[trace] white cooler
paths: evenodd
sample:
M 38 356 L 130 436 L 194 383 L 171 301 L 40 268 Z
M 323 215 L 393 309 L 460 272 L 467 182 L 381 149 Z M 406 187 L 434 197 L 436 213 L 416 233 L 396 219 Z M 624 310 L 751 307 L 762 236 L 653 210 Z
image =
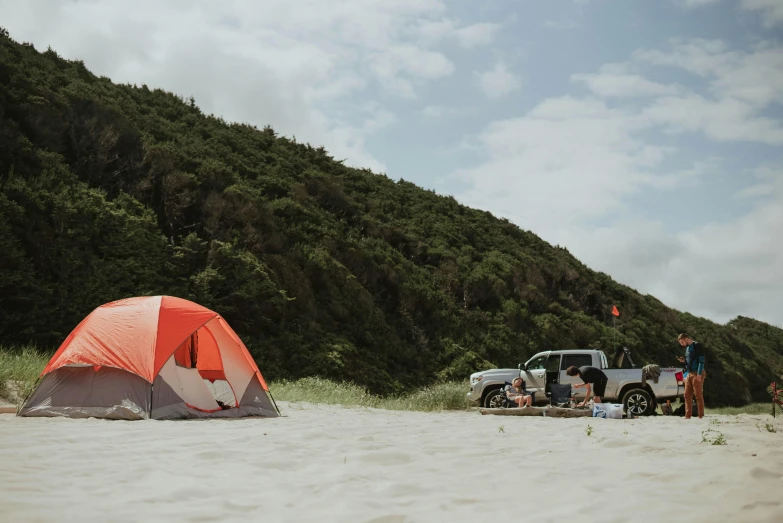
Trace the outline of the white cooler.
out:
M 613 419 L 623 419 L 623 404 L 601 403 L 594 404 L 592 413 L 593 417 Z

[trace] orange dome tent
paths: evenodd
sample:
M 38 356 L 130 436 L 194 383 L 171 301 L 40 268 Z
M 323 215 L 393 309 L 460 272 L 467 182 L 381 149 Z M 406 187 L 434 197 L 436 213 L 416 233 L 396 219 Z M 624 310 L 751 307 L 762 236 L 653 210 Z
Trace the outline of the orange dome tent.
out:
M 94 310 L 71 332 L 42 372 L 40 383 L 19 411 L 20 416 L 94 417 L 116 419 L 165 419 L 256 416 L 275 417 L 279 415 L 264 379 L 244 344 L 219 314 L 192 302 L 171 296 L 129 298 L 105 304 Z

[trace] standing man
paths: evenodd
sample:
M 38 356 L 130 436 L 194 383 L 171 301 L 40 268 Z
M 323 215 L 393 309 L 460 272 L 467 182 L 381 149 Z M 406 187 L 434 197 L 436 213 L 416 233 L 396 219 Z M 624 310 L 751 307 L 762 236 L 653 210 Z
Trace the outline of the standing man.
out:
M 698 419 L 703 417 L 705 408 L 703 394 L 703 383 L 705 375 L 705 356 L 703 348 L 700 343 L 693 340 L 685 333 L 681 333 L 678 337 L 678 341 L 681 346 L 685 348 L 685 356 L 677 358 L 680 362 L 685 363 L 685 389 L 684 393 L 685 405 L 685 418 L 690 419 L 692 415 L 693 403 L 693 397 L 695 393 L 698 409 Z
M 606 386 L 608 382 L 607 376 L 598 368 L 591 366 L 583 366 L 579 368 L 571 366 L 566 370 L 566 374 L 573 377 L 578 375 L 583 381 L 583 384 L 574 384 L 573 387 L 578 388 L 587 387 L 585 399 L 576 406 L 584 406 L 590 398 L 591 392 L 591 388 L 594 395 L 593 399 L 594 403 L 601 403 L 601 398 L 605 393 Z

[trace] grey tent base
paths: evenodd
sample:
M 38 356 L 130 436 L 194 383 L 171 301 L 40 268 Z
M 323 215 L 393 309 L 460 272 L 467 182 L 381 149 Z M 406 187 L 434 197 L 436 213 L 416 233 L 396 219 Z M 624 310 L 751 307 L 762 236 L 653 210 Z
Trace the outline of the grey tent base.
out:
M 148 418 L 150 384 L 140 377 L 125 371 L 108 367 L 102 367 L 96 372 L 92 366 L 62 367 L 44 376 L 38 386 L 19 411 L 18 415 L 27 417 L 42 416 L 81 418 L 93 417 L 120 420 L 135 420 Z
M 57 417 L 76 418 L 97 418 L 113 420 L 133 420 L 148 419 L 147 412 L 140 412 L 132 408 L 126 408 L 121 406 L 109 407 L 71 407 L 61 406 L 57 407 L 45 406 L 37 406 L 21 409 L 17 416 L 28 417 Z
M 257 376 L 253 377 L 237 407 L 209 412 L 190 407 L 159 375 L 155 380 L 154 387 L 141 377 L 123 370 L 101 366 L 96 372 L 92 366 L 73 366 L 58 369 L 45 376 L 20 410 L 17 416 L 28 417 L 42 417 L 97 418 L 119 420 L 157 419 L 161 420 L 260 417 L 279 417 L 278 413 L 271 401 L 268 393 L 262 388 Z

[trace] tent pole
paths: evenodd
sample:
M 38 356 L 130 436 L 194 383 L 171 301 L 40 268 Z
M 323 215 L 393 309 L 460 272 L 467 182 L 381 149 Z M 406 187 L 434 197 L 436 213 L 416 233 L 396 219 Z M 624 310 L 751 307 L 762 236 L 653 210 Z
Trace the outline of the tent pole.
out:
M 27 402 L 32 394 L 37 388 L 41 380 L 40 375 L 36 380 L 33 387 L 29 390 L 22 402 L 18 404 L 16 411 L 16 416 L 18 416 L 22 408 Z
M 154 385 L 151 382 L 150 387 L 150 396 L 148 408 L 148 419 L 152 419 L 151 415 L 152 411 L 152 402 Z
M 266 392 L 269 394 L 270 398 L 271 398 L 276 410 L 277 410 L 278 415 L 281 415 L 280 411 L 275 401 L 271 392 L 268 388 Z

